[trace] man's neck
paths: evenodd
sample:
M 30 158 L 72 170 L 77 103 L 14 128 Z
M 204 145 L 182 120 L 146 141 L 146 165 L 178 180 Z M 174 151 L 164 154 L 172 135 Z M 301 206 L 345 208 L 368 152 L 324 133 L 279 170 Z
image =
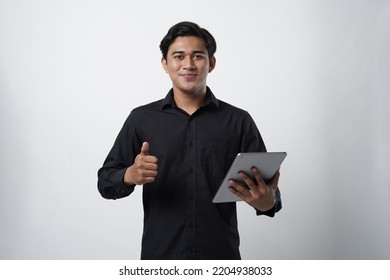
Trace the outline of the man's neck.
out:
M 191 115 L 198 110 L 197 109 L 203 105 L 206 94 L 206 90 L 203 91 L 205 92 L 194 93 L 190 93 L 174 90 L 174 99 L 177 106 L 181 109 L 185 111 L 190 115 Z

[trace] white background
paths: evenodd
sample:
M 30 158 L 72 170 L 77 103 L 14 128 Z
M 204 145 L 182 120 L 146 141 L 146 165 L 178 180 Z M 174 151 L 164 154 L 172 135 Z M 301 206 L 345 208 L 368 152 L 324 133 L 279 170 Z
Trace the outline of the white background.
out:
M 217 67 L 209 77 L 208 84 L 219 98 L 249 111 L 259 127 L 269 151 L 288 151 L 288 156 L 282 167 L 280 184 L 284 208 L 275 218 L 257 217 L 247 205 L 239 203 L 239 221 L 242 257 L 246 259 L 390 259 L 390 151 L 390 114 L 388 110 L 390 86 L 390 1 L 349 0 L 302 0 L 184 1 L 174 0 L 156 1 L 94 0 L 54 1 L 0 0 L 0 259 L 139 259 L 143 217 L 140 187 L 129 197 L 114 202 L 101 198 L 96 188 L 97 173 L 131 109 L 164 97 L 170 87 L 170 80 L 161 68 L 159 44 L 169 27 L 182 20 L 194 21 L 211 32 L 217 40 Z

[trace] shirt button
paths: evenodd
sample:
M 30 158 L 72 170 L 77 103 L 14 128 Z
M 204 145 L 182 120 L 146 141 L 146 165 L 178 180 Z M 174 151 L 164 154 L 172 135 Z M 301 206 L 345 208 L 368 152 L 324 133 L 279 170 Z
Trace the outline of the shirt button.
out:
M 189 173 L 193 173 L 194 171 L 193 167 L 192 169 L 191 167 L 189 170 Z
M 189 223 L 188 226 L 189 228 L 193 228 L 194 226 L 194 224 L 193 223 Z
M 194 146 L 193 145 L 193 141 L 190 141 L 189 144 L 190 147 Z
M 193 198 L 193 195 L 189 195 L 188 198 L 188 200 L 193 200 L 194 196 Z

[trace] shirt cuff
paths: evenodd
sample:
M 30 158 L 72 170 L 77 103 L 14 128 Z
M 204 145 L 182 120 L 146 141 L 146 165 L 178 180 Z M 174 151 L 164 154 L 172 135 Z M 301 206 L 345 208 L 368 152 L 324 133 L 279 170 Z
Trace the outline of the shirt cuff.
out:
M 276 202 L 275 205 L 270 209 L 266 211 L 263 211 L 265 212 L 255 209 L 256 211 L 256 215 L 260 216 L 261 215 L 265 215 L 269 217 L 274 217 L 276 212 Z
M 127 196 L 131 194 L 134 190 L 135 185 L 129 186 L 126 185 L 123 180 L 126 169 L 126 168 L 117 172 L 117 173 L 114 178 L 113 183 L 114 195 L 114 199 L 118 198 L 122 198 Z

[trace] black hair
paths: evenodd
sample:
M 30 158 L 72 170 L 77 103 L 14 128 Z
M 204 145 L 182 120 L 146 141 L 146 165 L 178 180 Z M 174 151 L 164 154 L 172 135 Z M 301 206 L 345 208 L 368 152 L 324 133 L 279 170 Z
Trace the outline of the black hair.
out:
M 160 44 L 160 49 L 162 53 L 163 59 L 167 59 L 168 50 L 170 46 L 175 40 L 178 36 L 194 36 L 203 39 L 206 48 L 208 52 L 208 55 L 210 59 L 214 56 L 217 47 L 216 42 L 214 38 L 206 29 L 199 27 L 196 23 L 185 21 L 176 24 L 170 28 L 168 32 L 162 40 Z

